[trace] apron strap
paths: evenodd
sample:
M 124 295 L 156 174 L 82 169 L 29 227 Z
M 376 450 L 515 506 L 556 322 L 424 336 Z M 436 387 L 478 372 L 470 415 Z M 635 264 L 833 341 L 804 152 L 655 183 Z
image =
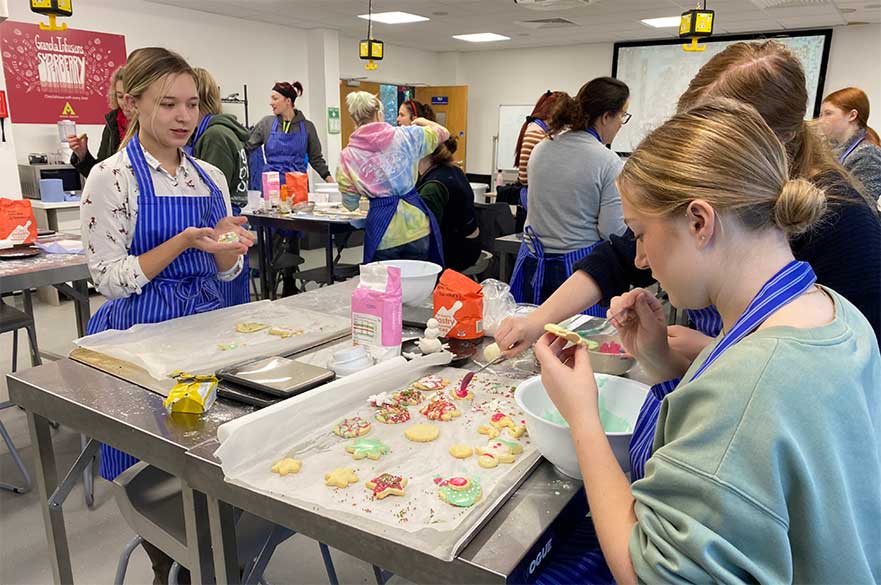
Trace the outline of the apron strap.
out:
M 430 225 L 430 260 L 444 267 L 443 248 L 440 230 L 434 215 L 421 198 L 414 187 L 406 194 L 401 196 L 374 197 L 369 199 L 370 207 L 368 213 L 364 249 L 364 264 L 372 261 L 380 243 L 398 209 L 398 204 L 403 200 L 426 214 Z

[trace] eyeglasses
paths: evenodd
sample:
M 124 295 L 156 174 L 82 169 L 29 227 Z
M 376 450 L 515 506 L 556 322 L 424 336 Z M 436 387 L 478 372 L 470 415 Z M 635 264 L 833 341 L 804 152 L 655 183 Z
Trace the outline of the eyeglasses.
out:
M 622 125 L 626 125 L 630 120 L 632 116 L 629 112 L 624 112 L 622 116 Z

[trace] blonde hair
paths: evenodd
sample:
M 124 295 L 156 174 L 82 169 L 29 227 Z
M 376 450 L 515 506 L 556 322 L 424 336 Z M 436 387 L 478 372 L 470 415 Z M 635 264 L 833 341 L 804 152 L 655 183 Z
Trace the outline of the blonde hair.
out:
M 185 74 L 191 75 L 195 82 L 195 73 L 188 63 L 178 54 L 167 49 L 156 47 L 140 48 L 131 53 L 127 62 L 124 85 L 125 93 L 137 99 L 141 98 L 152 84 L 170 75 Z M 135 115 L 129 124 L 126 136 L 119 148 L 122 149 L 140 129 L 139 118 Z
M 194 73 L 199 96 L 199 102 L 200 114 L 203 116 L 220 114 L 222 111 L 222 105 L 219 86 L 210 72 L 203 68 L 195 68 Z
M 125 66 L 121 66 L 114 71 L 111 77 L 108 90 L 108 104 L 111 110 L 116 110 L 121 108 L 116 96 L 116 84 L 121 81 L 125 81 Z
M 669 217 L 683 215 L 691 202 L 696 199 L 706 200 L 717 212 L 729 212 L 738 218 L 746 228 L 756 231 L 776 227 L 788 234 L 801 233 L 820 220 L 826 210 L 826 194 L 819 188 L 804 178 L 791 179 L 786 151 L 782 143 L 753 107 L 734 100 L 722 99 L 704 103 L 677 115 L 646 137 L 625 164 L 618 180 L 622 198 L 645 214 Z
M 357 126 L 361 126 L 368 123 L 373 122 L 377 114 L 382 112 L 382 103 L 376 95 L 363 91 L 358 91 L 347 94 L 346 102 L 349 113 Z

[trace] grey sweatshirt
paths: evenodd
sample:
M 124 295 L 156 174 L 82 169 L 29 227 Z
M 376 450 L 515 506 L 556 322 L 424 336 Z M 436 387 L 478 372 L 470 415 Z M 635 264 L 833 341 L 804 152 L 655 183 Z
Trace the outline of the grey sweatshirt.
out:
M 528 163 L 529 179 L 527 225 L 532 227 L 543 243 L 546 252 L 561 254 L 579 250 L 613 234 L 619 235 L 626 231 L 620 197 L 615 181 L 623 165 L 620 158 L 585 131 L 568 131 L 550 140 L 546 140 L 535 146 Z
M 307 151 L 310 165 L 322 179 L 332 175 L 323 156 L 320 142 L 314 124 L 305 118 L 301 110 L 296 110 L 287 133 L 296 133 L 300 131 L 299 123 L 303 120 L 307 135 Z M 282 121 L 281 116 L 274 116 L 270 115 L 263 118 L 252 128 L 246 146 L 249 153 L 256 148 L 264 145 L 270 134 L 274 122 L 277 118 L 281 129 Z
M 881 148 L 869 142 L 865 137 L 866 132 L 863 130 L 847 143 L 836 148 L 836 153 L 839 157 L 845 153 L 855 141 L 862 139 L 861 143 L 842 161 L 843 166 L 858 180 L 862 183 L 865 193 L 876 202 L 881 201 Z

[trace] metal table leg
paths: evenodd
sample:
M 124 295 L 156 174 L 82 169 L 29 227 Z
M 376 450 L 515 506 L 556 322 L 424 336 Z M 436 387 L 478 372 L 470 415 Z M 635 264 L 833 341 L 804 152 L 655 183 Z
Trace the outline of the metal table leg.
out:
M 269 279 L 268 268 L 269 262 L 266 257 L 265 232 L 265 227 L 261 224 L 256 224 L 255 228 L 257 236 L 257 247 L 259 263 L 261 292 L 261 298 L 265 299 L 269 298 L 268 294 L 269 288 Z
M 51 439 L 48 419 L 28 411 L 28 422 L 35 459 L 35 478 L 38 489 L 49 551 L 49 559 L 53 575 L 53 579 L 56 584 L 74 583 L 62 508 L 50 509 L 48 502 L 50 496 L 56 489 L 58 483 L 54 449 Z
M 329 222 L 326 226 L 327 233 L 326 234 L 327 237 L 325 249 L 326 255 L 327 280 L 327 284 L 332 285 L 334 282 L 334 275 L 333 234 Z
M 208 515 L 206 496 L 191 489 L 186 483 L 182 482 L 185 526 L 186 530 L 187 544 L 191 557 L 188 567 L 191 573 L 191 582 L 205 584 L 214 583 L 214 570 L 211 546 L 210 532 L 205 525 Z
M 84 496 L 85 502 L 88 508 L 92 508 L 94 505 L 94 478 L 93 463 L 96 457 L 93 456 L 89 458 L 89 462 L 85 467 L 83 471 L 83 480 Z M 82 452 L 84 452 L 90 440 L 87 436 L 81 434 L 80 436 Z
M 88 286 L 88 282 L 83 280 L 73 282 L 73 289 L 77 296 L 74 298 L 76 310 L 77 329 L 78 333 L 81 337 L 86 335 L 87 327 L 90 317 L 90 310 Z
M 217 583 L 240 585 L 239 565 L 235 529 L 235 514 L 232 506 L 209 495 L 206 496 L 216 579 Z

